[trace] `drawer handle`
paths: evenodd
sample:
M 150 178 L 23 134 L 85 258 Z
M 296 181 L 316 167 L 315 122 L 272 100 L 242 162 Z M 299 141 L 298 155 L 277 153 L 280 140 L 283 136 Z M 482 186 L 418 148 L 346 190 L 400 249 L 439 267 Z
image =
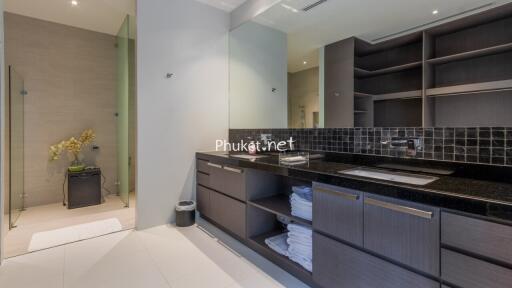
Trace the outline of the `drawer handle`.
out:
M 224 169 L 228 171 L 240 174 L 244 172 L 243 171 L 242 169 L 238 169 L 225 166 Z
M 348 200 L 352 200 L 355 201 L 359 199 L 359 195 L 355 195 L 350 193 L 339 191 L 332 190 L 323 188 L 315 188 L 314 190 L 321 192 L 322 192 L 335 196 L 339 196 Z
M 222 165 L 212 163 L 208 162 L 207 165 L 213 167 L 217 168 L 222 169 Z
M 379 207 L 411 215 L 419 217 L 426 219 L 432 219 L 433 215 L 433 213 L 428 211 L 425 211 L 409 207 L 394 204 L 369 198 L 365 198 L 365 203 L 370 205 Z

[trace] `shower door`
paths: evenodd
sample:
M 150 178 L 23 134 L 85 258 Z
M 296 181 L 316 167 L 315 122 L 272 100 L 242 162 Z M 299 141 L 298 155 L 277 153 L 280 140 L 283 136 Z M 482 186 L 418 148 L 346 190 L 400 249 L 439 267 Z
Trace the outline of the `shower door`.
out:
M 8 145 L 9 159 L 9 227 L 13 228 L 21 212 L 24 208 L 24 102 L 25 90 L 23 77 L 11 66 L 9 66 L 9 112 L 9 131 L 8 135 L 9 139 Z
M 130 22 L 128 15 L 124 21 L 117 35 L 117 72 L 118 76 L 117 95 L 117 159 L 118 193 L 125 206 L 129 207 L 129 198 L 130 162 L 129 119 L 129 99 L 130 85 L 129 56 L 130 30 L 129 32 Z

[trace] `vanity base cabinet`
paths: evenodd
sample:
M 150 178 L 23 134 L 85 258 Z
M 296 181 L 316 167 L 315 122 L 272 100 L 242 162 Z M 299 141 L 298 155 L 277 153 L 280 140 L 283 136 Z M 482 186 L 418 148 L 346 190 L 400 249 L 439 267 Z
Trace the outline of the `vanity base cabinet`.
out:
M 443 212 L 442 214 L 441 239 L 442 243 L 458 249 L 468 251 L 472 253 L 504 262 L 512 265 L 512 226 L 509 226 L 455 214 Z
M 463 288 L 510 288 L 512 285 L 512 270 L 499 266 L 474 258 L 463 255 L 446 249 L 442 249 L 442 276 L 443 280 Z
M 239 237 L 245 240 L 246 236 L 246 204 L 242 202 L 236 200 L 217 192 L 211 191 L 210 196 L 210 218 L 214 221 Z
M 369 288 L 373 287 L 384 288 L 440 288 L 440 283 L 427 278 L 420 275 L 397 266 L 356 249 L 341 243 L 315 232 L 313 236 L 313 280 L 323 288 L 337 288 L 341 287 L 360 288 Z
M 209 184 L 212 189 L 219 191 L 225 194 L 242 201 L 246 201 L 246 191 L 244 170 L 240 168 L 232 167 L 225 165 L 221 165 L 213 163 L 208 163 L 210 172 L 209 179 Z
M 314 230 L 319 231 L 323 233 L 359 246 L 363 246 L 363 193 L 358 191 L 341 187 L 317 183 L 313 183 L 313 220 L 313 226 Z
M 440 246 L 439 235 L 440 225 L 439 214 L 440 212 L 438 208 L 382 196 L 365 194 L 364 205 L 364 248 L 408 266 L 436 277 L 439 277 L 439 261 Z
M 210 195 L 213 191 L 203 186 L 199 185 L 197 185 L 196 192 L 197 211 L 202 215 L 208 217 L 210 217 L 211 213 L 210 202 L 211 204 Z

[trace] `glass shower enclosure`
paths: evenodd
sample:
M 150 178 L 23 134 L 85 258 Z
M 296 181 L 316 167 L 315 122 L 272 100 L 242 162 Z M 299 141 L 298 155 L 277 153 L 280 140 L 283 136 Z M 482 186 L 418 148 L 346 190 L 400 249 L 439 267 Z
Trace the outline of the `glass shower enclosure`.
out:
M 117 35 L 117 71 L 118 75 L 117 84 L 117 149 L 118 193 L 125 206 L 129 208 L 130 192 L 134 190 L 134 161 L 135 130 L 134 123 L 135 99 L 134 95 L 135 91 L 135 43 L 133 30 L 134 24 L 134 17 L 127 15 Z
M 16 222 L 24 208 L 24 98 L 26 93 L 24 83 L 24 78 L 11 66 L 9 66 L 8 107 L 9 107 L 8 114 L 9 123 L 8 130 L 8 143 L 9 147 L 7 147 L 10 152 L 8 156 L 9 166 L 8 188 L 9 190 L 8 196 L 9 210 L 9 229 L 16 227 Z

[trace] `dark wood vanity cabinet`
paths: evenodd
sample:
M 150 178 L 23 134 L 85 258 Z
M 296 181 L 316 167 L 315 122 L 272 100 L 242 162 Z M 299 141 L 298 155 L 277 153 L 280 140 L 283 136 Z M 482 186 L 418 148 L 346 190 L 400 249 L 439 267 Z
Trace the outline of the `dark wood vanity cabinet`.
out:
M 440 220 L 438 208 L 401 200 L 369 194 L 365 194 L 364 201 L 364 247 L 378 254 L 397 261 L 403 264 L 433 276 L 439 276 L 439 251 L 440 247 L 439 238 Z
M 242 201 L 246 201 L 244 170 L 240 168 L 228 165 L 223 165 L 209 162 L 208 164 L 210 173 L 209 174 L 209 187 L 215 190 Z
M 196 192 L 197 209 L 202 216 L 211 220 L 226 230 L 242 239 L 246 239 L 246 205 L 245 201 L 246 197 L 245 180 L 244 170 L 231 165 L 215 163 L 207 160 L 197 159 L 196 164 L 197 171 L 196 176 L 197 185 Z
M 318 233 L 314 233 L 313 240 L 313 278 L 316 283 L 325 288 L 336 288 L 340 287 L 361 288 L 379 287 L 380 288 L 440 288 L 440 283 L 417 274 L 361 251 L 324 236 Z
M 363 247 L 363 193 L 359 191 L 335 186 L 318 183 L 313 183 L 314 192 L 313 207 L 313 228 L 318 231 L 331 236 Z
M 512 283 L 512 240 L 512 226 L 502 224 L 451 213 L 443 212 L 441 223 L 441 242 L 444 247 L 441 254 L 441 277 L 442 279 L 459 287 L 470 288 L 482 287 L 491 288 L 500 288 L 511 287 Z

